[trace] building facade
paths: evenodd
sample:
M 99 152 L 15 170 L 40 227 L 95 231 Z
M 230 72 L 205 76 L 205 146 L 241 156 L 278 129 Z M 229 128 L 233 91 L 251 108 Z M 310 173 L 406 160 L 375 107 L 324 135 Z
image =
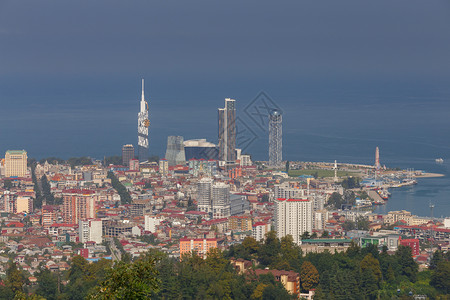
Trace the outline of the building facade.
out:
M 101 244 L 103 242 L 102 235 L 102 220 L 98 219 L 94 219 L 90 220 L 80 220 L 79 223 L 79 240 L 81 243 L 85 243 L 89 241 L 94 242 L 97 244 Z
M 205 258 L 209 250 L 213 248 L 217 248 L 217 239 L 213 238 L 201 239 L 197 239 L 183 238 L 181 239 L 180 240 L 180 256 L 194 252 L 201 256 Z
M 91 219 L 95 218 L 95 198 L 94 196 L 95 192 L 91 190 L 82 190 L 74 189 L 72 190 L 64 190 L 62 195 L 63 197 L 63 218 L 65 223 L 72 224 L 78 224 L 80 220 L 85 219 Z
M 234 164 L 236 160 L 236 114 L 235 101 L 234 99 L 226 98 L 225 101 L 225 108 L 218 108 L 218 129 L 219 151 L 219 160 L 224 162 L 227 164 Z
M 277 198 L 275 201 L 275 230 L 279 239 L 287 235 L 291 235 L 295 243 L 300 244 L 301 241 L 300 236 L 306 232 L 312 233 L 312 201 L 307 199 L 295 199 Z
M 27 173 L 27 152 L 24 150 L 7 150 L 5 156 L 5 177 L 25 177 Z
M 197 206 L 199 211 L 204 211 L 202 212 L 210 213 L 211 211 L 211 203 L 212 191 L 213 179 L 211 178 L 203 178 L 198 182 L 197 187 Z

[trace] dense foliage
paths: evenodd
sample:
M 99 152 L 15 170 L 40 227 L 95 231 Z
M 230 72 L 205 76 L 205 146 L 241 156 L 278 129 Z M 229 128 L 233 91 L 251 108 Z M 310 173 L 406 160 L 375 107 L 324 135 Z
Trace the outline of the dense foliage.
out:
M 241 244 L 232 245 L 228 251 L 212 249 L 205 259 L 195 254 L 183 256 L 181 260 L 170 257 L 166 254 L 153 250 L 133 261 L 128 262 L 122 261 L 114 264 L 109 259 L 91 263 L 79 256 L 72 258 L 70 270 L 63 272 L 52 272 L 43 267 L 36 273 L 37 285 L 30 287 L 27 281 L 27 275 L 19 270 L 15 264 L 11 263 L 6 272 L 6 277 L 0 285 L 0 299 L 29 299 L 218 299 L 293 299 L 272 274 L 256 276 L 255 269 L 265 269 L 291 270 L 299 273 L 301 291 L 306 292 L 311 289 L 317 290 L 315 300 L 328 299 L 412 299 L 409 294 L 425 294 L 431 299 L 444 299 L 450 291 L 450 269 L 449 254 L 435 252 L 432 270 L 419 272 L 408 247 L 400 246 L 394 255 L 388 254 L 385 247 L 381 253 L 373 245 L 362 249 L 354 244 L 344 253 L 309 253 L 303 256 L 300 247 L 293 243 L 290 235 L 278 240 L 274 232 L 269 232 L 263 242 L 258 242 L 250 237 L 245 238 Z M 245 259 L 252 262 L 246 273 L 241 274 L 230 263 L 231 257 Z M 29 298 L 26 294 L 33 294 L 33 298 Z

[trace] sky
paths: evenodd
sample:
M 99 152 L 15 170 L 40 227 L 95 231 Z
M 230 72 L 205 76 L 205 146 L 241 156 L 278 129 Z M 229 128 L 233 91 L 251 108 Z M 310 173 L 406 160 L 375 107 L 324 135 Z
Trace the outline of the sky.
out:
M 151 152 L 162 155 L 165 148 L 165 140 L 169 134 L 183 135 L 187 138 L 206 137 L 216 143 L 217 129 L 216 111 L 226 97 L 236 98 L 241 111 L 260 91 L 265 91 L 288 113 L 301 115 L 305 103 L 325 103 L 332 100 L 345 102 L 360 97 L 362 105 L 377 106 L 403 96 L 413 101 L 439 101 L 429 118 L 431 123 L 446 115 L 439 110 L 449 95 L 450 71 L 450 1 L 396 0 L 363 1 L 359 0 L 289 1 L 147 1 L 20 1 L 0 1 L 0 152 L 14 148 L 33 149 L 32 156 L 118 155 L 122 144 L 136 143 L 136 117 L 140 92 L 140 78 L 145 78 L 151 117 Z M 337 127 L 327 123 L 329 127 L 315 133 L 320 135 Z M 293 121 L 287 131 L 295 129 Z

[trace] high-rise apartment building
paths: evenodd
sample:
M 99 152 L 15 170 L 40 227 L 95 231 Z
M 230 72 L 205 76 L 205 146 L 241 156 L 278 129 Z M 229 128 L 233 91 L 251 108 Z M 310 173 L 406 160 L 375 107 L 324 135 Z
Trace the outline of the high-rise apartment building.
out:
M 71 189 L 69 190 L 64 190 L 62 196 L 63 194 L 63 218 L 65 223 L 74 224 L 78 224 L 80 220 L 85 219 L 90 219 L 95 218 L 95 206 L 94 191 L 90 190 Z
M 204 211 L 202 212 L 210 213 L 211 211 L 211 203 L 212 191 L 213 179 L 209 178 L 203 178 L 198 182 L 197 189 L 197 206 L 199 211 Z
M 167 159 L 169 166 L 173 166 L 183 164 L 185 164 L 186 160 L 183 141 L 183 137 L 181 136 L 168 136 L 167 143 L 167 147 L 166 152 L 165 159 Z
M 162 176 L 167 176 L 169 171 L 169 164 L 167 160 L 165 159 L 160 159 L 159 162 L 159 172 L 161 175 Z
M 103 240 L 102 237 L 102 220 L 98 219 L 93 219 L 89 220 L 80 220 L 79 223 L 79 241 L 82 243 L 89 242 L 87 241 L 92 241 L 98 244 L 101 244 Z
M 130 144 L 129 144 L 122 146 L 122 164 L 125 166 L 129 166 L 130 162 L 130 160 L 134 159 L 135 154 L 134 151 L 134 146 Z
M 312 233 L 312 201 L 307 199 L 291 199 L 279 198 L 275 200 L 275 230 L 279 239 L 287 235 L 291 235 L 295 243 L 299 244 L 301 240 L 300 237 L 303 233 L 307 232 Z
M 280 167 L 282 160 L 282 115 L 281 111 L 274 109 L 269 115 L 269 166 L 276 167 Z
M 211 211 L 212 209 L 213 218 L 224 218 L 230 216 L 230 194 L 229 185 L 224 183 L 220 182 L 213 185 L 212 188 L 212 198 L 211 205 L 212 203 Z
M 27 173 L 27 152 L 24 150 L 7 150 L 5 156 L 5 177 L 24 177 Z
M 148 104 L 145 100 L 144 93 L 144 81 L 142 78 L 142 91 L 140 105 L 140 111 L 138 114 L 138 158 L 140 162 L 148 160 L 149 143 L 148 138 L 148 132 L 150 123 L 149 118 L 149 108 Z
M 234 99 L 226 98 L 225 101 L 225 108 L 218 108 L 218 129 L 219 151 L 219 160 L 223 161 L 227 164 L 234 164 L 236 160 L 236 114 L 235 101 Z

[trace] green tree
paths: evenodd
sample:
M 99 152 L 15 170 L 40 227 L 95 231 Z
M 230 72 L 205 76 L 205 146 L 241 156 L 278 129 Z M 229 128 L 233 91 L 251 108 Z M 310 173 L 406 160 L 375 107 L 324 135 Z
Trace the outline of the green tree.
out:
M 106 277 L 89 297 L 91 299 L 147 299 L 154 293 L 159 291 L 159 285 L 160 281 L 156 267 L 156 259 L 150 255 L 144 255 L 132 263 L 119 262 L 112 268 L 108 271 Z
M 368 253 L 363 259 L 360 264 L 360 267 L 363 273 L 366 270 L 368 270 L 373 274 L 378 284 L 381 281 L 382 275 L 379 262 L 376 258 L 375 259 L 371 253 Z
M 13 186 L 12 181 L 9 179 L 5 179 L 3 182 L 3 187 L 8 190 L 10 190 Z
M 335 209 L 340 209 L 342 205 L 343 201 L 342 197 L 339 193 L 335 192 L 333 192 L 330 196 L 327 203 L 331 206 L 337 208 Z
M 310 262 L 308 261 L 304 261 L 301 267 L 300 276 L 300 278 L 301 286 L 304 291 L 308 291 L 315 287 L 319 282 L 319 274 L 317 270 L 314 265 Z
M 310 237 L 310 233 L 307 231 L 305 231 L 300 237 L 301 240 L 309 239 Z
M 23 290 L 23 285 L 25 284 L 25 280 L 22 274 L 18 269 L 16 263 L 9 263 L 8 269 L 6 271 L 6 286 L 11 289 L 11 291 L 15 294 L 20 291 L 21 293 Z
M 441 262 L 445 260 L 442 251 L 438 250 L 436 250 L 433 254 L 432 259 L 431 257 L 429 269 L 432 270 L 436 269 L 437 265 Z
M 450 294 L 450 262 L 446 261 L 441 261 L 443 262 L 438 263 L 435 270 L 432 275 L 431 279 L 430 284 L 443 293 L 447 295 Z
M 276 235 L 276 231 L 271 231 L 266 234 L 264 242 L 258 249 L 258 257 L 260 262 L 263 266 L 267 266 L 270 265 L 275 262 L 279 253 L 281 245 L 279 240 Z
M 36 294 L 41 296 L 48 300 L 50 300 L 57 299 L 58 293 L 59 295 L 58 288 L 58 280 L 57 275 L 46 268 L 42 268 L 36 275 L 38 285 L 36 290 Z
M 412 256 L 412 251 L 410 247 L 406 246 L 400 245 L 397 250 L 395 254 L 395 258 L 396 257 L 401 270 L 401 274 L 407 276 L 411 282 L 415 282 L 417 280 L 418 266 L 416 262 L 414 260 Z

